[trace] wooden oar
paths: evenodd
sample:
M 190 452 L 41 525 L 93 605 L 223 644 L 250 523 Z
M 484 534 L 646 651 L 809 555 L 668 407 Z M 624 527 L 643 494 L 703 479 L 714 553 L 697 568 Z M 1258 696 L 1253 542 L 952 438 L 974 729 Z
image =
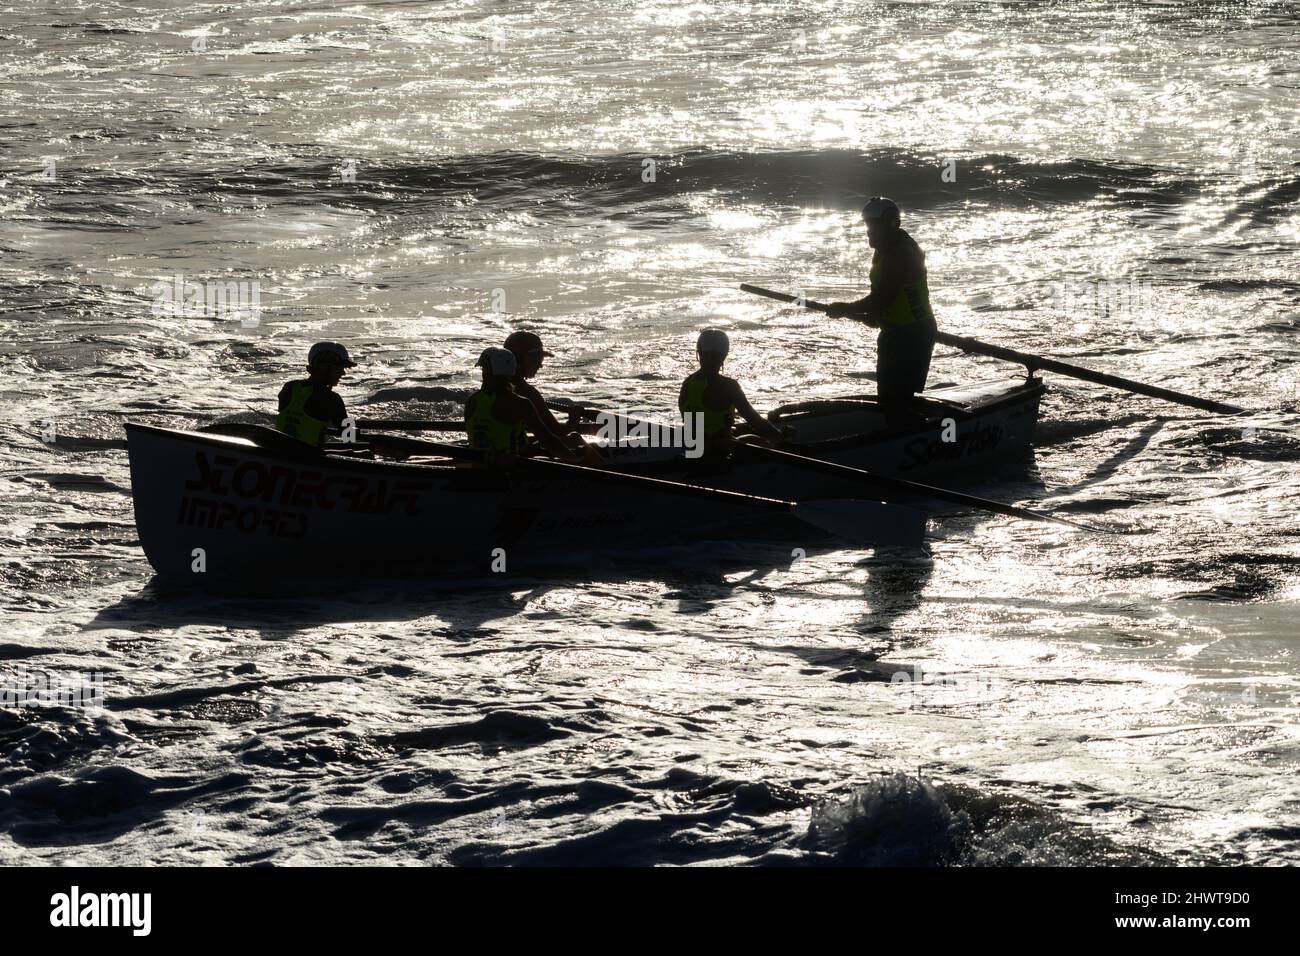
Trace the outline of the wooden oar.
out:
M 974 339 L 938 331 L 936 341 L 955 347 L 963 351 L 1024 364 L 1031 372 L 1040 369 L 1111 387 L 1221 414 L 1238 414 L 1248 411 L 1242 407 L 1199 397 L 1095 371 L 1042 356 L 984 343 Z M 740 290 L 784 302 L 795 303 L 812 310 L 826 312 L 829 305 L 743 283 Z
M 356 424 L 357 429 L 361 431 L 382 430 L 459 432 L 464 432 L 466 428 L 464 421 L 443 421 L 392 419 L 359 420 Z
M 384 419 L 380 420 L 365 420 L 357 423 L 357 428 L 361 431 L 383 430 L 406 431 L 466 432 L 466 427 L 464 421 L 440 421 L 397 419 Z M 584 422 L 572 427 L 585 434 L 594 434 L 600 431 L 600 426 L 590 422 Z
M 1031 520 L 1055 522 L 1091 532 L 1098 532 L 1102 530 L 1063 518 L 985 498 L 875 473 L 867 470 L 778 449 L 742 442 L 736 444 L 737 453 L 761 457 L 778 458 L 789 464 L 825 473 L 872 482 L 877 485 L 913 495 L 943 500 L 994 513 Z M 595 414 L 608 414 L 596 409 L 584 409 Z
M 775 448 L 741 442 L 736 444 L 736 454 L 781 461 L 798 467 L 846 478 L 858 479 L 882 487 L 909 494 L 960 504 L 980 510 L 1025 519 L 1058 523 L 1094 533 L 1116 533 L 1045 513 L 1008 504 L 994 500 L 880 474 L 860 468 L 840 464 Z
M 714 501 L 722 505 L 732 505 L 787 514 L 821 531 L 847 538 L 866 538 L 876 544 L 881 538 L 897 543 L 919 538 L 924 529 L 924 514 L 908 507 L 861 499 L 830 499 L 801 502 L 770 498 L 680 482 L 544 459 L 520 457 L 517 461 L 522 471 L 585 479 L 636 488 L 651 493 L 666 493 Z M 465 446 L 381 434 L 371 437 L 375 443 L 405 452 L 422 452 L 465 461 L 482 462 L 485 453 Z
M 679 428 L 681 425 L 671 425 L 665 426 L 643 420 L 636 419 L 616 413 L 577 404 L 571 404 L 554 401 L 546 401 L 544 405 L 553 410 L 574 413 L 593 419 L 599 416 L 606 416 L 622 420 L 632 427 L 665 428 Z

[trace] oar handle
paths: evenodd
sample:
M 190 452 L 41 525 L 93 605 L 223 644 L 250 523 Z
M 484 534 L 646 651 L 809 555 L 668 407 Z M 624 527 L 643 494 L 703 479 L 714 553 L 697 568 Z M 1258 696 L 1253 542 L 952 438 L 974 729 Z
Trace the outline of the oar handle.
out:
M 786 293 L 779 292 L 748 284 L 741 284 L 740 289 L 745 292 L 784 302 L 797 304 L 805 308 L 816 311 L 826 312 L 830 307 L 826 304 Z
M 1239 414 L 1249 410 L 1239 406 L 1207 399 L 1095 371 L 1049 358 L 986 343 L 971 338 L 938 331 L 935 340 L 966 352 L 1006 360 L 1026 365 L 1030 370 L 1046 370 L 1087 381 L 1220 414 Z M 824 304 L 748 284 L 741 284 L 740 289 L 745 292 L 785 302 L 799 304 L 816 311 L 827 312 L 829 307 Z

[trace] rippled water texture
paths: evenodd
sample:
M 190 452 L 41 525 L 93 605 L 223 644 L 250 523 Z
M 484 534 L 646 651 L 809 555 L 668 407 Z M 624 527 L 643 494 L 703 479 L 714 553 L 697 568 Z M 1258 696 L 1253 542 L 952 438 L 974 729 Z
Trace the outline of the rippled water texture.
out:
M 0 862 L 903 863 L 1297 863 L 1297 733 L 1300 393 L 1294 359 L 1300 289 L 1297 17 L 1289 3 L 474 3 L 37 4 L 0 6 L 0 488 L 1 676 L 100 674 L 102 708 L 0 706 Z M 863 294 L 869 255 L 857 210 L 870 194 L 893 195 L 926 255 L 941 328 L 1252 408 L 1233 420 L 1052 376 L 1031 471 L 985 477 L 969 489 L 1123 531 L 1107 536 L 958 512 L 936 514 L 926 555 L 707 543 L 621 559 L 579 558 L 544 579 L 352 583 L 315 592 L 197 594 L 158 585 L 136 543 L 121 425 L 128 420 L 187 426 L 230 417 L 265 422 L 313 340 L 342 340 L 361 362 L 340 387 L 351 410 L 369 416 L 455 415 L 479 351 L 519 325 L 539 329 L 554 352 L 537 383 L 550 395 L 619 405 L 668 420 L 700 326 L 726 327 L 734 343 L 728 366 L 757 406 L 869 390 L 875 348 L 863 328 L 743 296 L 742 280 L 834 299 Z M 155 282 L 256 282 L 259 320 L 157 313 Z M 966 382 L 1016 370 L 939 348 L 930 380 Z

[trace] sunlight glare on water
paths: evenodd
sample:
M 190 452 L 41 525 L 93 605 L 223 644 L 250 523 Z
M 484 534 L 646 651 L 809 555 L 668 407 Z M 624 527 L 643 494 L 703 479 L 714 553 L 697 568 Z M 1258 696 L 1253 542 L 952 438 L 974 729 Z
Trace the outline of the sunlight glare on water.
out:
M 698 863 L 847 860 L 809 836 L 823 797 L 850 816 L 874 805 L 848 795 L 902 773 L 937 785 L 906 791 L 918 820 L 939 804 L 973 813 L 979 838 L 920 862 L 1295 863 L 1299 545 L 1295 518 L 1300 402 L 1294 363 L 1300 264 L 1295 11 L 1287 4 L 1065 2 L 1049 4 L 798 2 L 684 4 L 627 0 L 509 5 L 462 0 L 452 4 L 61 4 L 57 28 L 44 4 L 5 11 L 6 171 L 0 175 L 0 335 L 7 426 L 1 492 L 8 672 L 35 659 L 109 674 L 109 707 L 92 721 L 1 712 L 7 799 L 0 862 L 330 862 L 569 863 L 579 840 L 589 862 Z M 519 327 L 539 331 L 551 352 L 536 382 L 542 392 L 671 423 L 702 327 L 729 332 L 728 368 L 757 408 L 874 391 L 875 332 L 739 292 L 743 281 L 831 302 L 862 297 L 872 260 L 859 210 L 870 195 L 892 196 L 925 255 L 940 329 L 1251 408 L 1228 419 L 1048 373 L 1033 462 L 990 475 L 953 475 L 967 491 L 1119 532 L 1102 534 L 949 508 L 933 515 L 926 554 L 711 541 L 618 562 L 596 554 L 536 578 L 351 582 L 315 596 L 176 594 L 157 584 L 140 548 L 121 438 L 127 420 L 191 429 L 221 418 L 270 424 L 280 386 L 299 375 L 312 341 L 343 341 L 358 361 L 338 390 L 359 417 L 460 419 L 481 350 Z M 105 820 L 57 821 L 41 801 L 43 785 L 102 792 L 114 767 L 204 785 L 231 771 L 250 775 L 247 814 L 200 795 L 179 808 L 144 793 L 145 822 L 103 839 Z M 158 314 L 152 285 L 177 278 L 258 282 L 260 321 Z M 938 347 L 929 383 L 1022 378 L 1023 368 Z M 1026 799 L 1044 816 L 1011 835 L 963 793 L 1002 809 Z M 435 824 L 413 823 L 407 803 L 476 797 Z M 214 823 L 211 848 L 197 848 L 183 814 L 198 808 Z

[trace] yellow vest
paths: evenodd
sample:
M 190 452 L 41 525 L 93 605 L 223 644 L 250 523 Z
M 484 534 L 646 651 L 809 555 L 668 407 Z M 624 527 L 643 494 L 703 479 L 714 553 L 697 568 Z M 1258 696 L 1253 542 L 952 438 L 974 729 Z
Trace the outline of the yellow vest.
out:
M 903 285 L 892 302 L 888 303 L 882 313 L 884 321 L 893 326 L 906 326 L 919 319 L 927 318 L 933 322 L 933 316 L 930 305 L 927 280 L 924 276 L 915 282 Z M 873 287 L 879 280 L 879 273 L 882 267 L 879 262 L 874 262 L 870 271 L 870 277 Z
M 524 447 L 526 435 L 523 421 L 501 422 L 491 414 L 499 393 L 480 390 L 471 399 L 473 413 L 467 418 L 467 433 L 471 447 L 513 454 L 520 454 Z
M 681 410 L 683 416 L 690 414 L 703 414 L 704 432 L 706 436 L 730 430 L 733 424 L 736 408 L 734 404 L 723 410 L 714 409 L 705 405 L 705 393 L 709 380 L 700 372 L 696 372 L 686 379 Z
M 294 382 L 289 401 L 285 409 L 278 414 L 275 425 L 276 429 L 290 436 L 312 445 L 319 447 L 323 444 L 324 429 L 330 426 L 330 422 L 313 417 L 306 412 L 306 404 L 313 394 L 314 388 L 310 383 Z

